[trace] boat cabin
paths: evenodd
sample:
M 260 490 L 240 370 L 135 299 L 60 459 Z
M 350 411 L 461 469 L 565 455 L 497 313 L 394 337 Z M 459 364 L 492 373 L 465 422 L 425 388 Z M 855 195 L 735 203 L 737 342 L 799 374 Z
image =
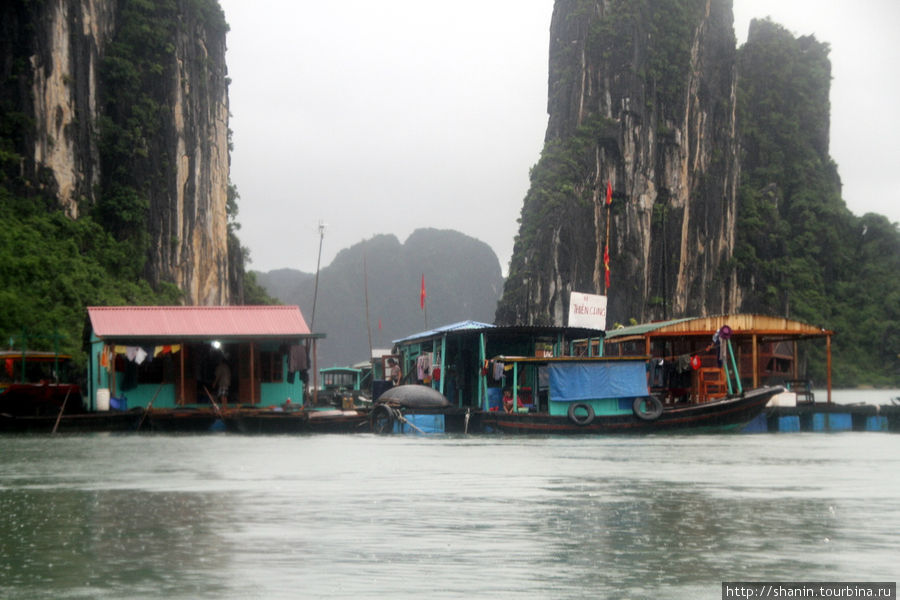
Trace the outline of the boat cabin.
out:
M 548 362 L 565 357 L 574 358 L 575 340 L 591 340 L 594 345 L 603 337 L 603 331 L 580 328 L 540 327 L 521 326 L 503 327 L 472 321 L 465 321 L 422 332 L 394 342 L 394 355 L 398 356 L 403 376 L 402 383 L 421 383 L 439 391 L 456 407 L 494 411 L 503 409 L 504 389 L 516 399 L 518 410 L 549 412 L 552 406 Z
M 799 344 L 805 340 L 826 339 L 826 384 L 830 401 L 831 379 L 831 331 L 789 319 L 751 314 L 731 314 L 715 316 L 679 319 L 636 325 L 607 331 L 603 351 L 606 356 L 625 356 L 640 353 L 651 357 L 651 388 L 666 389 L 666 403 L 701 402 L 721 397 L 741 388 L 756 388 L 762 385 L 784 385 L 807 398 L 811 397 L 809 378 L 802 367 Z
M 90 341 L 88 376 L 88 396 L 91 410 L 122 409 L 152 404 L 154 408 L 196 407 L 214 402 L 255 407 L 302 405 L 307 391 L 313 385 L 315 342 L 325 335 L 311 333 L 298 306 L 132 306 L 128 307 L 89 307 Z
M 355 406 L 360 393 L 360 388 L 363 377 L 363 370 L 355 367 L 329 367 L 320 369 L 319 374 L 320 386 L 313 402 L 316 407 L 331 407 L 351 409 Z
M 72 356 L 67 354 L 30 350 L 2 350 L 0 354 L 0 360 L 3 366 L 0 372 L 0 390 L 7 388 L 11 383 L 33 383 L 50 382 L 57 383 L 77 380 L 72 364 Z
M 362 376 L 362 370 L 354 367 L 329 367 L 320 370 L 321 389 L 324 391 L 348 391 L 359 390 Z
M 81 391 L 73 364 L 71 355 L 52 352 L 13 349 L 0 351 L 0 413 L 16 416 L 55 416 L 63 412 L 70 415 L 84 411 Z

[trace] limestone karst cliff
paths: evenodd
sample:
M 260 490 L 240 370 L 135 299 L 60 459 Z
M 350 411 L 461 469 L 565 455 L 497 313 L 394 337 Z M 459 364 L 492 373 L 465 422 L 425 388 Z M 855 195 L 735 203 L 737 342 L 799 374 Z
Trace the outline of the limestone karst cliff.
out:
M 229 253 L 227 202 L 229 180 L 228 117 L 224 15 L 215 0 L 168 0 L 156 2 L 128 2 L 113 0 L 47 0 L 43 2 L 4 2 L 0 8 L 2 73 L 0 95 L 4 116 L 16 115 L 4 125 L 3 136 L 21 158 L 17 174 L 54 197 L 72 220 L 90 212 L 118 238 L 132 241 L 138 273 L 153 283 L 172 282 L 183 291 L 186 302 L 194 304 L 227 304 L 239 291 L 231 280 L 239 271 L 240 257 Z
M 740 293 L 730 260 L 733 249 L 739 163 L 735 125 L 735 46 L 731 0 L 556 0 L 550 31 L 548 125 L 544 148 L 522 208 L 521 224 L 497 318 L 499 323 L 564 323 L 571 291 L 609 294 L 609 322 L 657 319 L 675 315 L 721 313 L 739 305 Z M 606 290 L 603 252 L 609 242 L 610 288 Z M 608 181 L 613 190 L 609 227 L 604 199 Z

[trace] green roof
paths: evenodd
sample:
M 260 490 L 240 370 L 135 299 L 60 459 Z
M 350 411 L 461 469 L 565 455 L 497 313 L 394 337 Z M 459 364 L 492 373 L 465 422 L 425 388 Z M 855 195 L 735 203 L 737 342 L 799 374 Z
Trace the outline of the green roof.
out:
M 618 337 L 642 335 L 668 326 L 683 322 L 692 320 L 692 317 L 640 324 L 626 327 L 622 327 L 606 331 L 606 339 L 610 339 Z

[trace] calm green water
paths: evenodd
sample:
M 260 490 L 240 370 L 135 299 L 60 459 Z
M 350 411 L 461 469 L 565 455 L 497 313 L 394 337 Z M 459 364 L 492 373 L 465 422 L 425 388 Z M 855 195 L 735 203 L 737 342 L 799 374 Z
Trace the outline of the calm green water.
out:
M 310 436 L 146 436 L 0 437 L 0 515 L 0 597 L 7 599 L 85 598 L 720 598 L 721 580 L 897 581 L 900 570 L 900 434 L 843 433 L 574 439 L 570 438 Z

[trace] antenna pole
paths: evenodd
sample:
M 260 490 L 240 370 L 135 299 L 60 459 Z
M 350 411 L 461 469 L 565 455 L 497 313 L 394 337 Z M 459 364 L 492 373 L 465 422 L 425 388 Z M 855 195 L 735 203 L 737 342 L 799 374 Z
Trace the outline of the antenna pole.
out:
M 311 318 L 310 329 L 312 332 L 314 329 L 315 318 L 318 290 L 320 265 L 323 241 L 324 237 L 325 224 L 321 221 L 319 221 L 318 229 L 320 237 L 316 271 L 314 293 L 314 299 Z

